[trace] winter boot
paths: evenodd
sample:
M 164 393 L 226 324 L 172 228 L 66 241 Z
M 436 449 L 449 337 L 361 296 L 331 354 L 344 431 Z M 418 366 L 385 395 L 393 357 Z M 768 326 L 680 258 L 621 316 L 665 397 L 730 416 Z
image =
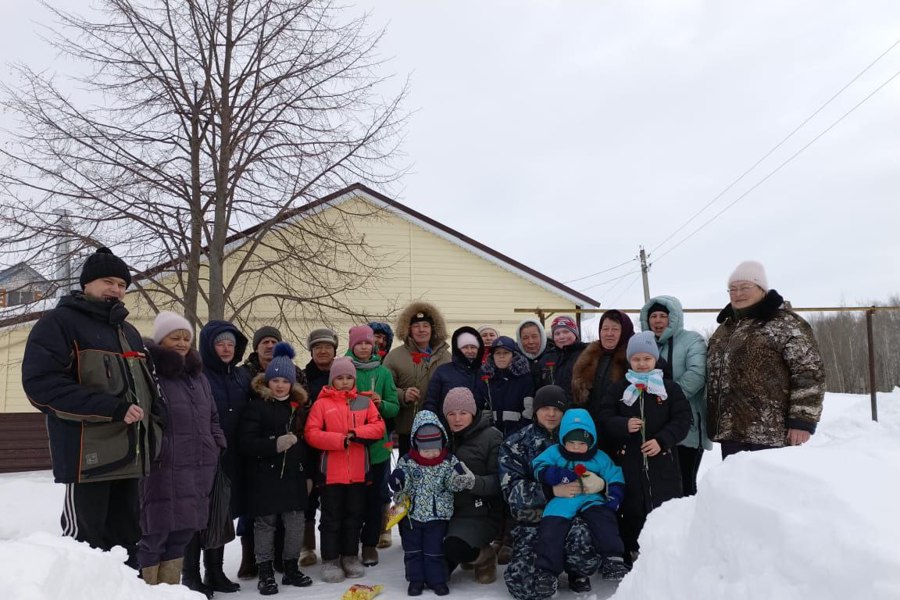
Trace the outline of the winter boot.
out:
M 213 589 L 202 582 L 200 575 L 200 557 L 201 551 L 199 537 L 195 534 L 191 540 L 185 548 L 181 576 L 181 584 L 194 591 L 204 594 L 207 598 L 211 598 L 213 594 Z
M 311 566 L 316 564 L 317 560 L 316 551 L 315 521 L 305 521 L 303 543 L 299 562 L 300 566 Z
M 183 565 L 183 558 L 178 558 L 167 561 L 163 561 L 159 564 L 158 573 L 158 583 L 166 583 L 172 585 L 178 585 L 181 577 Z
M 224 554 L 224 546 L 218 548 L 203 550 L 203 560 L 205 569 L 204 584 L 217 592 L 228 593 L 236 592 L 240 589 L 240 585 L 228 579 L 223 570 Z
M 376 547 L 370 546 L 363 546 L 361 554 L 362 556 L 362 564 L 365 566 L 374 566 L 378 564 L 379 560 L 379 556 Z
M 158 576 L 159 574 L 159 564 L 148 567 L 143 567 L 141 570 L 141 576 L 145 583 L 149 585 L 157 585 L 159 582 Z
M 549 598 L 555 594 L 558 586 L 558 577 L 548 571 L 538 570 L 535 574 L 533 581 L 533 585 L 534 599 L 541 600 Z
M 284 572 L 282 579 L 282 584 L 297 587 L 307 587 L 313 584 L 313 580 L 299 570 L 299 562 L 297 558 L 283 560 Z
M 242 536 L 241 535 L 242 553 L 241 563 L 237 575 L 239 579 L 246 580 L 257 578 L 257 565 L 255 561 L 255 547 L 253 533 L 248 533 Z
M 278 586 L 275 580 L 274 570 L 272 561 L 257 563 L 258 579 L 258 590 L 261 595 L 273 595 L 278 593 Z
M 385 549 L 391 547 L 392 543 L 392 533 L 387 527 L 387 523 L 390 517 L 390 510 L 391 504 L 390 503 L 383 505 L 382 518 L 382 532 L 377 543 L 377 549 Z
M 488 584 L 493 583 L 496 579 L 496 555 L 493 546 L 489 545 L 480 549 L 479 555 L 471 564 L 473 568 L 476 579 L 479 584 Z
M 630 572 L 631 568 L 627 565 L 625 563 L 622 557 L 613 556 L 604 558 L 600 568 L 600 572 L 602 579 L 607 580 L 620 581 Z
M 409 582 L 407 594 L 409 596 L 418 596 L 422 595 L 424 588 L 424 582 L 418 581 Z
M 449 595 L 449 586 L 445 583 L 441 583 L 430 586 L 433 592 L 438 596 L 444 596 Z
M 589 576 L 569 574 L 569 578 L 568 578 L 570 590 L 574 593 L 586 593 L 591 591 L 592 587 Z
M 344 581 L 345 577 L 344 571 L 342 567 L 340 558 L 329 560 L 323 560 L 322 573 L 322 579 L 327 583 L 338 583 Z
M 341 566 L 347 578 L 360 578 L 365 576 L 365 568 L 357 556 L 345 556 L 341 557 Z

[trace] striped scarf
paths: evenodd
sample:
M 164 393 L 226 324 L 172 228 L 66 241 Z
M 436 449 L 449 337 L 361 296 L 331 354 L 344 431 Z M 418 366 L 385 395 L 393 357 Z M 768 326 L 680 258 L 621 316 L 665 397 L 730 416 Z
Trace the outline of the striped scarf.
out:
M 659 397 L 663 400 L 667 399 L 667 394 L 663 381 L 663 372 L 659 369 L 655 369 L 649 372 L 639 373 L 629 369 L 626 375 L 626 379 L 630 384 L 626 389 L 621 400 L 627 406 L 632 406 L 644 390 Z

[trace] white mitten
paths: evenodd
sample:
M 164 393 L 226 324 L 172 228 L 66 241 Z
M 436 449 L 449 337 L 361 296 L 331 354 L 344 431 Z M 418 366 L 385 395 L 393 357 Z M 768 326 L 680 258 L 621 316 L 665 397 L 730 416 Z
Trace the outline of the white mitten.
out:
M 604 479 L 592 472 L 588 471 L 581 478 L 581 482 L 585 493 L 592 494 L 599 494 L 605 489 L 606 483 Z
M 276 448 L 278 453 L 284 452 L 296 444 L 298 440 L 295 434 L 291 433 L 287 433 L 278 437 L 276 440 Z

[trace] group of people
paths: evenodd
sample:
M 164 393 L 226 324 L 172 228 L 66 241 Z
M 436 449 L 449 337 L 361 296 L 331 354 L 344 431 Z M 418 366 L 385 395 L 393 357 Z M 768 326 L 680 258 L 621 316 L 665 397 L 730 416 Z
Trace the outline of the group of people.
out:
M 127 264 L 104 248 L 87 258 L 80 286 L 38 321 L 29 336 L 22 367 L 24 388 L 31 403 L 46 414 L 55 481 L 67 484 L 62 523 L 64 533 L 103 550 L 122 545 L 147 584 L 180 583 L 208 595 L 240 589 L 223 571 L 224 547 L 205 544 L 214 479 L 226 476 L 243 552 L 238 578 L 255 578 L 261 595 L 278 593 L 277 570 L 283 585 L 306 587 L 314 581 L 299 569 L 322 562 L 321 580 L 332 583 L 363 576 L 393 540 L 386 523 L 398 511 L 409 596 L 449 594 L 449 575 L 460 567 L 484 585 L 495 581 L 500 563 L 511 596 L 541 600 L 554 595 L 563 572 L 573 592 L 590 591 L 592 574 L 620 580 L 640 556 L 639 537 L 648 513 L 668 500 L 695 493 L 702 454 L 719 441 L 723 455 L 803 444 L 815 431 L 824 398 L 824 371 L 810 327 L 768 285 L 763 266 L 753 261 L 742 262 L 728 279 L 729 303 L 718 316 L 719 327 L 709 341 L 684 327 L 681 303 L 670 295 L 651 298 L 641 310 L 639 334 L 626 312 L 610 309 L 601 315 L 597 341 L 584 343 L 577 321 L 565 315 L 553 320 L 548 337 L 540 320 L 525 319 L 511 338 L 494 326 L 460 327 L 450 334 L 436 305 L 413 301 L 398 316 L 394 327 L 377 321 L 350 328 L 348 349 L 339 357 L 339 335 L 325 327 L 312 330 L 304 341 L 311 358 L 303 369 L 295 364 L 296 351 L 274 326 L 257 328 L 250 340 L 232 323 L 212 320 L 201 328 L 196 350 L 190 322 L 178 313 L 160 312 L 147 340 L 128 322 L 123 299 L 131 280 Z

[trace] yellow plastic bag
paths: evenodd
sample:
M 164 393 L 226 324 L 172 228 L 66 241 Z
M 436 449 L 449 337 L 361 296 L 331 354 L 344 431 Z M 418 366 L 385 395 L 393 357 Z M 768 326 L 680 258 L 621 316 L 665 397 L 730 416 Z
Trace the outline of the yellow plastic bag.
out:
M 385 527 L 389 529 L 396 525 L 408 514 L 411 504 L 411 502 L 408 496 L 403 496 L 401 500 L 391 506 L 389 513 L 390 516 Z
M 376 585 L 372 586 L 361 584 L 353 584 L 342 596 L 342 600 L 371 600 L 377 596 L 383 589 L 383 585 Z

